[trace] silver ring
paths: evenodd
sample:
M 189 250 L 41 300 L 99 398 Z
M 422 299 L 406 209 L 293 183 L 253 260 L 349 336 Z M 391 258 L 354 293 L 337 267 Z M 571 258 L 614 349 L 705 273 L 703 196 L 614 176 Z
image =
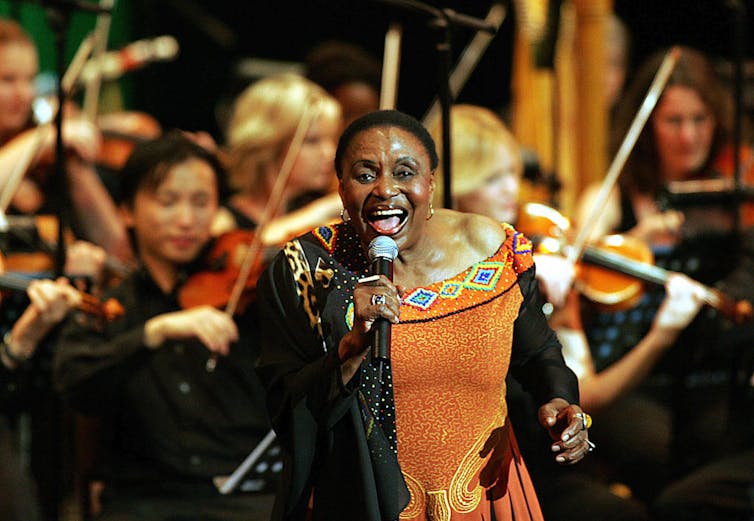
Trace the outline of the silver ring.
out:
M 386 300 L 384 295 L 380 294 L 373 294 L 371 297 L 371 301 L 372 305 L 380 306 L 385 304 Z

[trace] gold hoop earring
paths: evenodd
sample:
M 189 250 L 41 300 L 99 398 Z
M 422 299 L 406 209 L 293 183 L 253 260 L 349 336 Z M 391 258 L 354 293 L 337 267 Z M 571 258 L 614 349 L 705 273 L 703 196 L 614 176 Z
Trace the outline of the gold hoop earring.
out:
M 345 223 L 350 221 L 351 220 L 347 210 L 345 208 L 341 210 L 340 215 L 342 222 L 344 222 Z
M 428 215 L 426 219 L 426 220 L 430 220 L 433 216 L 435 212 L 432 202 L 430 202 L 429 211 Z

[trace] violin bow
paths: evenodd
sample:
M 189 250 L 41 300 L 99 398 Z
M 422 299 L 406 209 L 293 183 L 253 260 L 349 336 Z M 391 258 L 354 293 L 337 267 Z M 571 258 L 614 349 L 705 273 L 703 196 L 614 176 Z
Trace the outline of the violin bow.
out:
M 286 152 L 284 159 L 257 227 L 245 255 L 231 293 L 230 298 L 224 311 L 233 316 L 235 312 L 253 267 L 257 261 L 261 252 L 262 238 L 265 229 L 279 208 L 289 176 L 307 133 L 317 111 L 307 103 Z
M 96 62 L 100 62 L 107 48 L 108 41 L 112 17 L 112 11 L 115 4 L 115 0 L 100 0 L 99 4 L 102 11 L 98 14 L 94 31 L 95 37 L 95 42 L 92 54 L 92 59 Z M 97 113 L 102 80 L 101 68 L 100 73 L 93 75 L 86 83 L 83 100 L 83 112 L 90 121 L 94 121 Z
M 674 46 L 666 54 L 641 105 L 634 118 L 613 160 L 609 167 L 603 182 L 590 210 L 588 219 L 583 223 L 568 255 L 568 260 L 575 264 L 582 256 L 587 241 L 596 223 L 597 219 L 602 212 L 609 196 L 628 158 L 646 123 L 655 107 L 664 88 L 680 56 L 681 52 L 680 47 Z

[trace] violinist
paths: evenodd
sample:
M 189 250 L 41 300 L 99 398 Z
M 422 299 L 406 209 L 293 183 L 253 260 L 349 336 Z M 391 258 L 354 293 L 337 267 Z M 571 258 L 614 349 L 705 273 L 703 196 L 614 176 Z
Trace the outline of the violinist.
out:
M 730 225 L 737 205 L 721 200 L 712 206 L 697 208 L 687 205 L 676 208 L 663 206 L 663 193 L 669 183 L 714 180 L 732 173 L 724 168 L 730 162 L 733 118 L 730 96 L 715 73 L 711 61 L 698 51 L 684 47 L 666 87 L 621 174 L 618 186 L 611 194 L 595 225 L 594 236 L 623 231 L 644 238 L 652 244 L 658 265 L 671 266 L 703 282 L 717 286 L 730 295 L 751 300 L 754 292 L 751 267 L 753 232 L 749 221 L 742 232 L 738 237 Z M 743 434 L 737 418 L 747 418 L 742 424 L 750 424 L 750 413 L 729 408 L 728 400 L 735 405 L 740 400 L 735 394 L 749 392 L 750 382 L 736 388 L 729 368 L 741 366 L 750 344 L 745 335 L 731 346 L 721 342 L 730 326 L 715 316 L 701 315 L 686 329 L 646 379 L 636 413 L 629 419 L 614 417 L 612 428 L 604 433 L 609 440 L 627 424 L 637 425 L 637 421 L 655 426 L 650 438 L 662 441 L 660 456 L 671 464 L 672 477 L 679 478 L 655 503 L 656 519 L 741 519 L 751 517 L 754 510 L 749 493 L 754 476 L 751 438 Z M 610 315 L 589 310 L 585 324 L 598 368 L 626 351 L 625 343 L 644 332 L 661 296 L 649 292 L 634 310 Z M 662 55 L 651 56 L 640 68 L 620 110 L 616 133 L 624 133 L 632 113 L 636 110 Z M 578 222 L 582 227 L 596 193 L 596 186 L 584 195 Z M 658 420 L 647 422 L 650 411 L 661 412 Z M 614 453 L 627 454 L 620 445 Z M 646 456 L 646 450 L 628 456 Z M 752 426 L 744 425 L 742 430 L 747 433 Z M 610 428 L 609 419 L 601 424 Z
M 107 323 L 75 315 L 64 327 L 54 363 L 55 384 L 79 411 L 101 417 L 105 428 L 102 463 L 98 470 L 104 481 L 100 519 L 153 521 L 175 519 L 269 520 L 276 473 L 251 471 L 234 494 L 220 495 L 212 480 L 231 474 L 269 430 L 263 391 L 254 372 L 257 319 L 252 305 L 241 311 L 237 323 L 231 315 L 206 305 L 181 310 L 179 292 L 203 264 L 203 256 L 211 245 L 211 230 L 223 184 L 223 172 L 214 156 L 177 130 L 136 146 L 122 171 L 121 212 L 131 234 L 141 267 L 112 292 L 125 307 L 124 317 Z M 213 372 L 206 368 L 211 353 L 219 356 Z
M 0 457 L 4 464 L 0 466 L 0 518 L 9 521 L 41 521 L 57 511 L 59 498 L 53 491 L 63 477 L 54 474 L 52 485 L 34 473 L 34 479 L 22 461 L 29 456 L 35 469 L 37 458 L 44 453 L 44 466 L 52 476 L 59 465 L 45 443 L 60 444 L 59 427 L 54 420 L 59 412 L 57 396 L 52 392 L 49 365 L 57 326 L 69 312 L 81 303 L 82 294 L 71 285 L 67 278 L 62 277 L 57 280 L 29 279 L 28 287 L 24 293 L 6 292 L 2 297 L 3 319 L 0 328 L 2 335 L 0 346 Z M 68 277 L 98 279 L 103 267 L 105 255 L 102 249 L 87 243 L 76 243 L 66 250 L 65 272 Z M 24 414 L 31 420 L 33 440 L 31 454 L 23 454 L 24 449 L 18 446 L 19 432 L 19 418 Z M 45 427 L 56 429 L 50 439 L 36 436 Z
M 34 215 L 53 211 L 52 197 L 56 195 L 51 172 L 54 159 L 55 129 L 49 122 L 36 127 L 33 120 L 32 103 L 36 95 L 34 81 L 38 68 L 37 52 L 32 40 L 20 26 L 12 20 L 0 19 L 0 191 L 1 199 L 8 199 L 9 207 L 0 209 L 6 212 Z M 77 235 L 103 247 L 106 251 L 122 260 L 127 260 L 131 255 L 125 231 L 118 220 L 115 206 L 93 166 L 100 141 L 99 131 L 92 123 L 76 114 L 75 108 L 71 105 L 66 107 L 63 130 L 66 159 L 67 183 L 76 190 L 70 190 L 72 223 Z M 19 165 L 27 167 L 17 185 L 12 179 Z
M 724 203 L 698 208 L 691 206 L 671 207 L 664 204 L 667 183 L 719 178 L 719 161 L 731 143 L 732 115 L 730 97 L 715 73 L 711 61 L 700 52 L 683 46 L 677 63 L 611 194 L 598 216 L 591 220 L 592 209 L 599 187 L 590 187 L 583 196 L 576 219 L 578 227 L 593 225 L 592 237 L 619 232 L 642 238 L 651 245 L 657 265 L 679 271 L 703 283 L 730 291 L 732 297 L 751 299 L 754 294 L 750 273 L 742 278 L 739 266 L 752 265 L 741 245 L 751 241 L 751 229 L 745 230 L 743 239 L 732 232 L 734 205 Z M 703 463 L 730 443 L 723 434 L 732 375 L 730 368 L 738 363 L 735 357 L 740 348 L 721 343 L 731 325 L 716 314 L 700 313 L 656 359 L 651 369 L 631 397 L 634 410 L 630 418 L 609 409 L 601 424 L 605 451 L 633 475 L 637 487 L 658 475 L 647 467 L 661 461 L 665 479 L 685 472 Z M 647 290 L 639 303 L 627 311 L 605 313 L 582 301 L 582 319 L 597 371 L 609 370 L 619 361 L 634 355 L 637 339 L 651 338 L 651 328 L 661 302 L 673 297 L 659 288 Z M 656 53 L 640 67 L 618 112 L 615 141 L 621 139 L 647 91 L 664 53 Z M 648 442 L 642 450 L 629 451 L 637 438 L 624 439 L 619 434 L 628 432 L 644 436 Z M 650 501 L 659 489 L 656 482 L 645 496 Z M 733 277 L 741 283 L 732 286 Z
M 234 228 L 254 229 L 263 216 L 288 153 L 291 164 L 278 206 L 270 212 L 270 218 L 279 218 L 314 198 L 322 195 L 299 213 L 277 222 L 275 226 L 290 232 L 282 240 L 329 220 L 337 219 L 342 207 L 336 193 L 331 192 L 332 170 L 336 142 L 341 123 L 341 110 L 338 102 L 317 85 L 302 77 L 292 74 L 283 74 L 262 79 L 248 87 L 236 100 L 227 133 L 230 148 L 229 183 L 233 193 L 219 216 L 214 230 L 223 231 Z M 300 124 L 307 124 L 302 144 L 295 150 L 291 150 L 291 142 Z
M 578 320 L 565 322 L 558 317 L 567 316 L 573 298 L 567 295 L 575 276 L 574 267 L 564 257 L 535 253 L 536 276 L 549 302 L 559 302 L 562 306 L 551 321 L 562 344 L 564 357 L 579 379 L 582 408 L 593 413 L 595 433 L 599 431 L 601 418 L 606 410 L 615 410 L 617 414 L 630 416 L 632 421 L 638 421 L 620 399 L 635 388 L 660 356 L 695 315 L 701 305 L 699 285 L 682 275 L 674 275 L 667 283 L 669 292 L 646 337 L 638 341 L 632 351 L 605 370 L 597 370 Z M 519 200 L 520 181 L 523 168 L 520 148 L 515 139 L 497 115 L 482 106 L 457 105 L 451 108 L 452 128 L 453 205 L 459 210 L 487 215 L 499 221 L 516 222 L 523 210 Z M 599 477 L 597 469 L 603 457 L 603 441 L 595 437 L 597 449 L 582 467 L 565 472 L 550 463 L 550 454 L 540 450 L 540 430 L 528 420 L 533 406 L 530 399 L 515 379 L 508 378 L 508 396 L 512 418 L 546 518 L 556 520 L 582 520 L 586 510 L 597 520 L 636 520 L 647 519 L 646 507 L 637 501 L 621 498 L 610 491 L 608 482 Z M 639 437 L 629 442 L 636 445 L 636 450 L 643 450 L 647 445 Z M 440 131 L 438 126 L 434 131 L 437 136 Z M 524 231 L 533 234 L 539 230 Z

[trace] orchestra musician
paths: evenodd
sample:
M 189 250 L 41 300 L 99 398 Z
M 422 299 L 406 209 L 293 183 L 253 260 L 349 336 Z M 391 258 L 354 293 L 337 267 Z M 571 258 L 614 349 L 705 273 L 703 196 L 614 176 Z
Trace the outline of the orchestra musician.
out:
M 736 279 L 750 282 L 733 287 L 725 278 L 741 275 L 737 267 L 751 262 L 733 225 L 736 206 L 721 202 L 714 205 L 669 207 L 665 194 L 671 183 L 720 178 L 719 161 L 731 143 L 733 117 L 729 95 L 717 76 L 709 59 L 698 51 L 681 46 L 681 54 L 650 117 L 626 163 L 618 181 L 595 219 L 591 214 L 601 186 L 592 186 L 583 194 L 575 220 L 578 226 L 591 226 L 593 239 L 612 233 L 625 233 L 642 239 L 652 247 L 656 264 L 682 273 L 702 283 L 724 288 L 737 298 L 751 299 L 754 294 L 750 276 Z M 606 409 L 594 431 L 605 440 L 601 447 L 632 486 L 634 493 L 651 502 L 665 482 L 707 461 L 726 444 L 724 436 L 731 371 L 737 350 L 720 345 L 722 335 L 731 325 L 712 312 L 700 313 L 662 353 L 655 354 L 652 369 L 633 392 L 622 401 L 624 409 Z M 651 328 L 660 304 L 671 296 L 659 288 L 647 289 L 638 305 L 626 311 L 602 312 L 582 300 L 583 325 L 597 372 L 610 370 L 620 360 L 637 356 L 637 342 L 651 337 Z M 614 143 L 624 136 L 630 122 L 638 109 L 665 53 L 658 52 L 641 65 L 617 113 Z
M 52 436 L 52 440 L 35 436 L 33 442 L 35 449 L 45 455 L 42 465 L 45 471 L 39 472 L 37 454 L 24 454 L 27 449 L 18 445 L 22 428 L 20 418 L 24 415 L 28 415 L 33 433 L 55 424 L 55 419 L 59 419 L 60 409 L 50 383 L 49 365 L 57 326 L 69 312 L 81 303 L 82 296 L 64 276 L 57 280 L 24 278 L 12 279 L 26 281 L 28 287 L 24 293 L 6 292 L 2 297 L 3 318 L 0 331 L 3 335 L 0 345 L 0 458 L 3 462 L 0 471 L 0 519 L 11 521 L 41 521 L 56 513 L 60 498 L 58 490 L 62 476 L 58 473 L 61 464 L 54 456 L 59 449 L 48 450 L 47 443 L 60 444 L 60 436 Z M 103 270 L 106 256 L 102 249 L 86 242 L 76 242 L 66 250 L 65 275 L 80 280 L 82 276 L 96 281 Z
M 63 328 L 53 364 L 56 386 L 77 410 L 103 418 L 101 467 L 97 473 L 103 478 L 102 511 L 95 519 L 152 521 L 173 519 L 240 520 L 269 520 L 277 477 L 271 460 L 269 472 L 251 470 L 233 494 L 221 495 L 212 480 L 229 476 L 269 430 L 262 388 L 254 372 L 258 321 L 252 305 L 240 310 L 237 319 L 207 304 L 181 309 L 181 293 L 200 269 L 207 269 L 203 261 L 212 241 L 211 230 L 223 184 L 223 172 L 215 157 L 184 134 L 176 130 L 136 146 L 121 173 L 123 217 L 131 233 L 141 266 L 110 293 L 124 305 L 125 316 L 107 323 L 75 314 Z M 218 356 L 212 371 L 207 364 L 210 355 Z
M 1 210 L 15 213 L 30 214 L 50 213 L 56 209 L 52 198 L 62 196 L 54 190 L 56 185 L 50 174 L 54 157 L 55 129 L 48 123 L 35 127 L 32 117 L 32 103 L 35 97 L 34 79 L 39 70 L 36 49 L 29 35 L 13 20 L 1 19 L 0 27 L 0 194 L 9 199 L 9 207 Z M 69 191 L 74 231 L 77 235 L 104 248 L 106 252 L 122 260 L 128 260 L 131 255 L 125 230 L 120 224 L 115 206 L 93 166 L 100 141 L 100 134 L 94 124 L 77 115 L 74 108 L 67 106 L 63 129 L 64 143 L 67 151 L 66 160 L 67 183 L 76 189 Z M 27 165 L 27 171 L 16 187 L 10 179 L 18 165 Z
M 337 194 L 331 192 L 332 166 L 337 136 L 341 126 L 341 109 L 337 101 L 316 84 L 298 75 L 282 74 L 261 79 L 242 92 L 235 102 L 227 133 L 229 152 L 228 178 L 232 193 L 217 219 L 215 233 L 235 228 L 254 229 L 263 217 L 296 132 L 302 122 L 307 125 L 301 146 L 287 159 L 292 162 L 283 186 L 278 206 L 269 212 L 270 217 L 277 220 L 272 230 L 266 230 L 271 234 L 275 231 L 275 238 L 266 238 L 265 243 L 284 242 L 287 238 L 337 217 L 341 209 Z M 303 206 L 301 212 L 282 217 Z

